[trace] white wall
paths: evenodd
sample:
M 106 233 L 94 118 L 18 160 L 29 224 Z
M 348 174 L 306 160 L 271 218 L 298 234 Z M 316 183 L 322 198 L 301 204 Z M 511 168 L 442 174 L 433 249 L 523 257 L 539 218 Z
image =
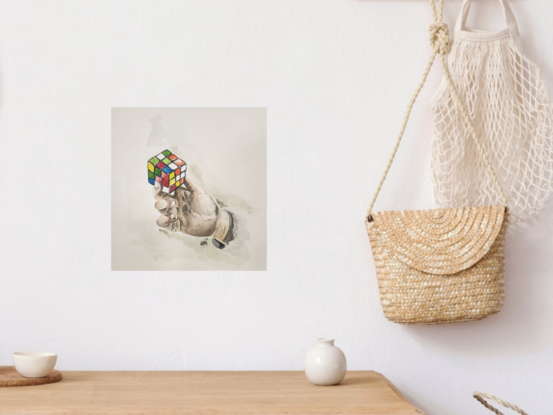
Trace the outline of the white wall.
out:
M 405 327 L 387 322 L 381 313 L 371 255 L 362 216 L 391 148 L 406 103 L 416 85 L 430 50 L 428 45 L 429 5 L 423 0 L 340 0 L 30 1 L 0 1 L 0 147 L 2 199 L 1 212 L 0 364 L 9 364 L 12 350 L 43 349 L 58 352 L 61 370 L 153 369 L 301 369 L 304 355 L 317 336 L 334 336 L 345 352 L 351 369 L 376 369 L 390 378 L 407 397 L 431 415 L 487 413 L 470 396 L 474 389 L 496 394 L 535 414 L 548 413 L 553 392 L 553 275 L 553 211 L 551 207 L 534 221 L 510 230 L 507 251 L 507 298 L 503 312 L 482 322 L 436 327 Z M 268 272 L 110 272 L 110 118 L 111 106 L 245 106 L 268 107 L 268 218 Z M 379 208 L 415 208 L 432 206 L 429 170 L 430 115 L 424 104 L 440 80 L 435 67 L 381 198 Z M 553 90 L 553 2 L 546 0 L 513 0 L 527 54 L 541 66 Z M 494 28 L 501 23 L 496 2 L 477 0 L 479 28 Z M 460 0 L 446 0 L 446 17 L 450 25 L 460 5 Z

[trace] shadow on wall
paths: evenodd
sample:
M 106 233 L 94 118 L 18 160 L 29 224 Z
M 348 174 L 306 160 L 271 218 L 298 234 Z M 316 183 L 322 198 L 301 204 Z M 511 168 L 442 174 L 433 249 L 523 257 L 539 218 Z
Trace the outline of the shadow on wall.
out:
M 508 355 L 514 352 L 528 352 L 551 347 L 543 339 L 550 328 L 541 316 L 550 312 L 546 310 L 549 300 L 539 293 L 546 293 L 545 287 L 551 278 L 550 272 L 553 247 L 553 200 L 550 200 L 543 212 L 533 219 L 509 227 L 506 243 L 506 295 L 504 309 L 498 314 L 481 321 L 443 325 L 439 331 L 432 326 L 405 326 L 415 340 L 428 349 L 436 349 L 441 354 L 445 353 L 456 354 L 462 352 L 464 356 L 480 356 L 478 357 Z

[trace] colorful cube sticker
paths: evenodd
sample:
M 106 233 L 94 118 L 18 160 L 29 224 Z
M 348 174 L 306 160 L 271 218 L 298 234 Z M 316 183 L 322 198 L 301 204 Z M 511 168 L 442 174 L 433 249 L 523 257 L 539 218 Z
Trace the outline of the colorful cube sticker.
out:
M 186 175 L 187 165 L 183 160 L 169 150 L 165 150 L 148 160 L 147 164 L 148 176 L 148 182 L 152 185 L 159 183 L 162 187 L 162 192 L 170 194 L 183 184 Z

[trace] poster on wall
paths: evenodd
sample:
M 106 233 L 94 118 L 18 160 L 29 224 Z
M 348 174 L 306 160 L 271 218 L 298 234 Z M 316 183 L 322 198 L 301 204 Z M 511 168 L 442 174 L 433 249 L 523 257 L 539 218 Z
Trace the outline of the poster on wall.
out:
M 112 108 L 112 201 L 112 271 L 139 270 L 148 271 L 163 270 L 266 270 L 267 244 L 267 134 L 266 108 Z

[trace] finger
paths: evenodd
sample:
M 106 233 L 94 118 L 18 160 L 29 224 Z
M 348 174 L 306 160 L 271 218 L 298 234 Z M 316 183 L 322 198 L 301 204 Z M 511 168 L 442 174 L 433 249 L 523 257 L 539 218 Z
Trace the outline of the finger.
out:
M 160 213 L 165 214 L 170 213 L 171 209 L 176 208 L 178 207 L 178 203 L 175 199 L 169 198 L 163 198 L 161 199 L 156 201 L 155 206 L 155 207 Z
M 182 185 L 176 189 L 175 193 L 178 195 L 179 193 L 180 192 L 188 194 L 192 194 L 192 192 L 188 189 L 186 187 L 183 181 L 183 185 Z
M 186 211 L 187 207 L 191 203 L 193 198 L 193 194 L 187 189 L 186 189 L 184 185 L 181 185 L 180 187 L 176 189 L 175 194 L 175 199 L 176 199 L 178 203 L 180 208 L 184 211 Z
M 198 186 L 187 176 L 182 180 L 184 180 L 184 184 L 189 191 L 193 194 L 202 192 L 203 190 Z
M 165 215 L 161 216 L 157 219 L 156 223 L 159 227 L 167 229 L 172 231 L 176 228 L 178 228 L 178 224 L 177 215 L 173 214 L 169 214 L 171 215 Z
M 162 200 L 164 199 L 169 200 L 174 199 L 174 197 L 167 193 L 163 192 L 163 186 L 159 183 L 156 182 L 154 186 L 153 187 L 153 193 L 156 200 Z
M 156 182 L 154 185 L 152 190 L 154 195 L 154 198 L 157 200 L 161 199 L 163 197 L 162 188 L 162 187 L 159 182 Z

